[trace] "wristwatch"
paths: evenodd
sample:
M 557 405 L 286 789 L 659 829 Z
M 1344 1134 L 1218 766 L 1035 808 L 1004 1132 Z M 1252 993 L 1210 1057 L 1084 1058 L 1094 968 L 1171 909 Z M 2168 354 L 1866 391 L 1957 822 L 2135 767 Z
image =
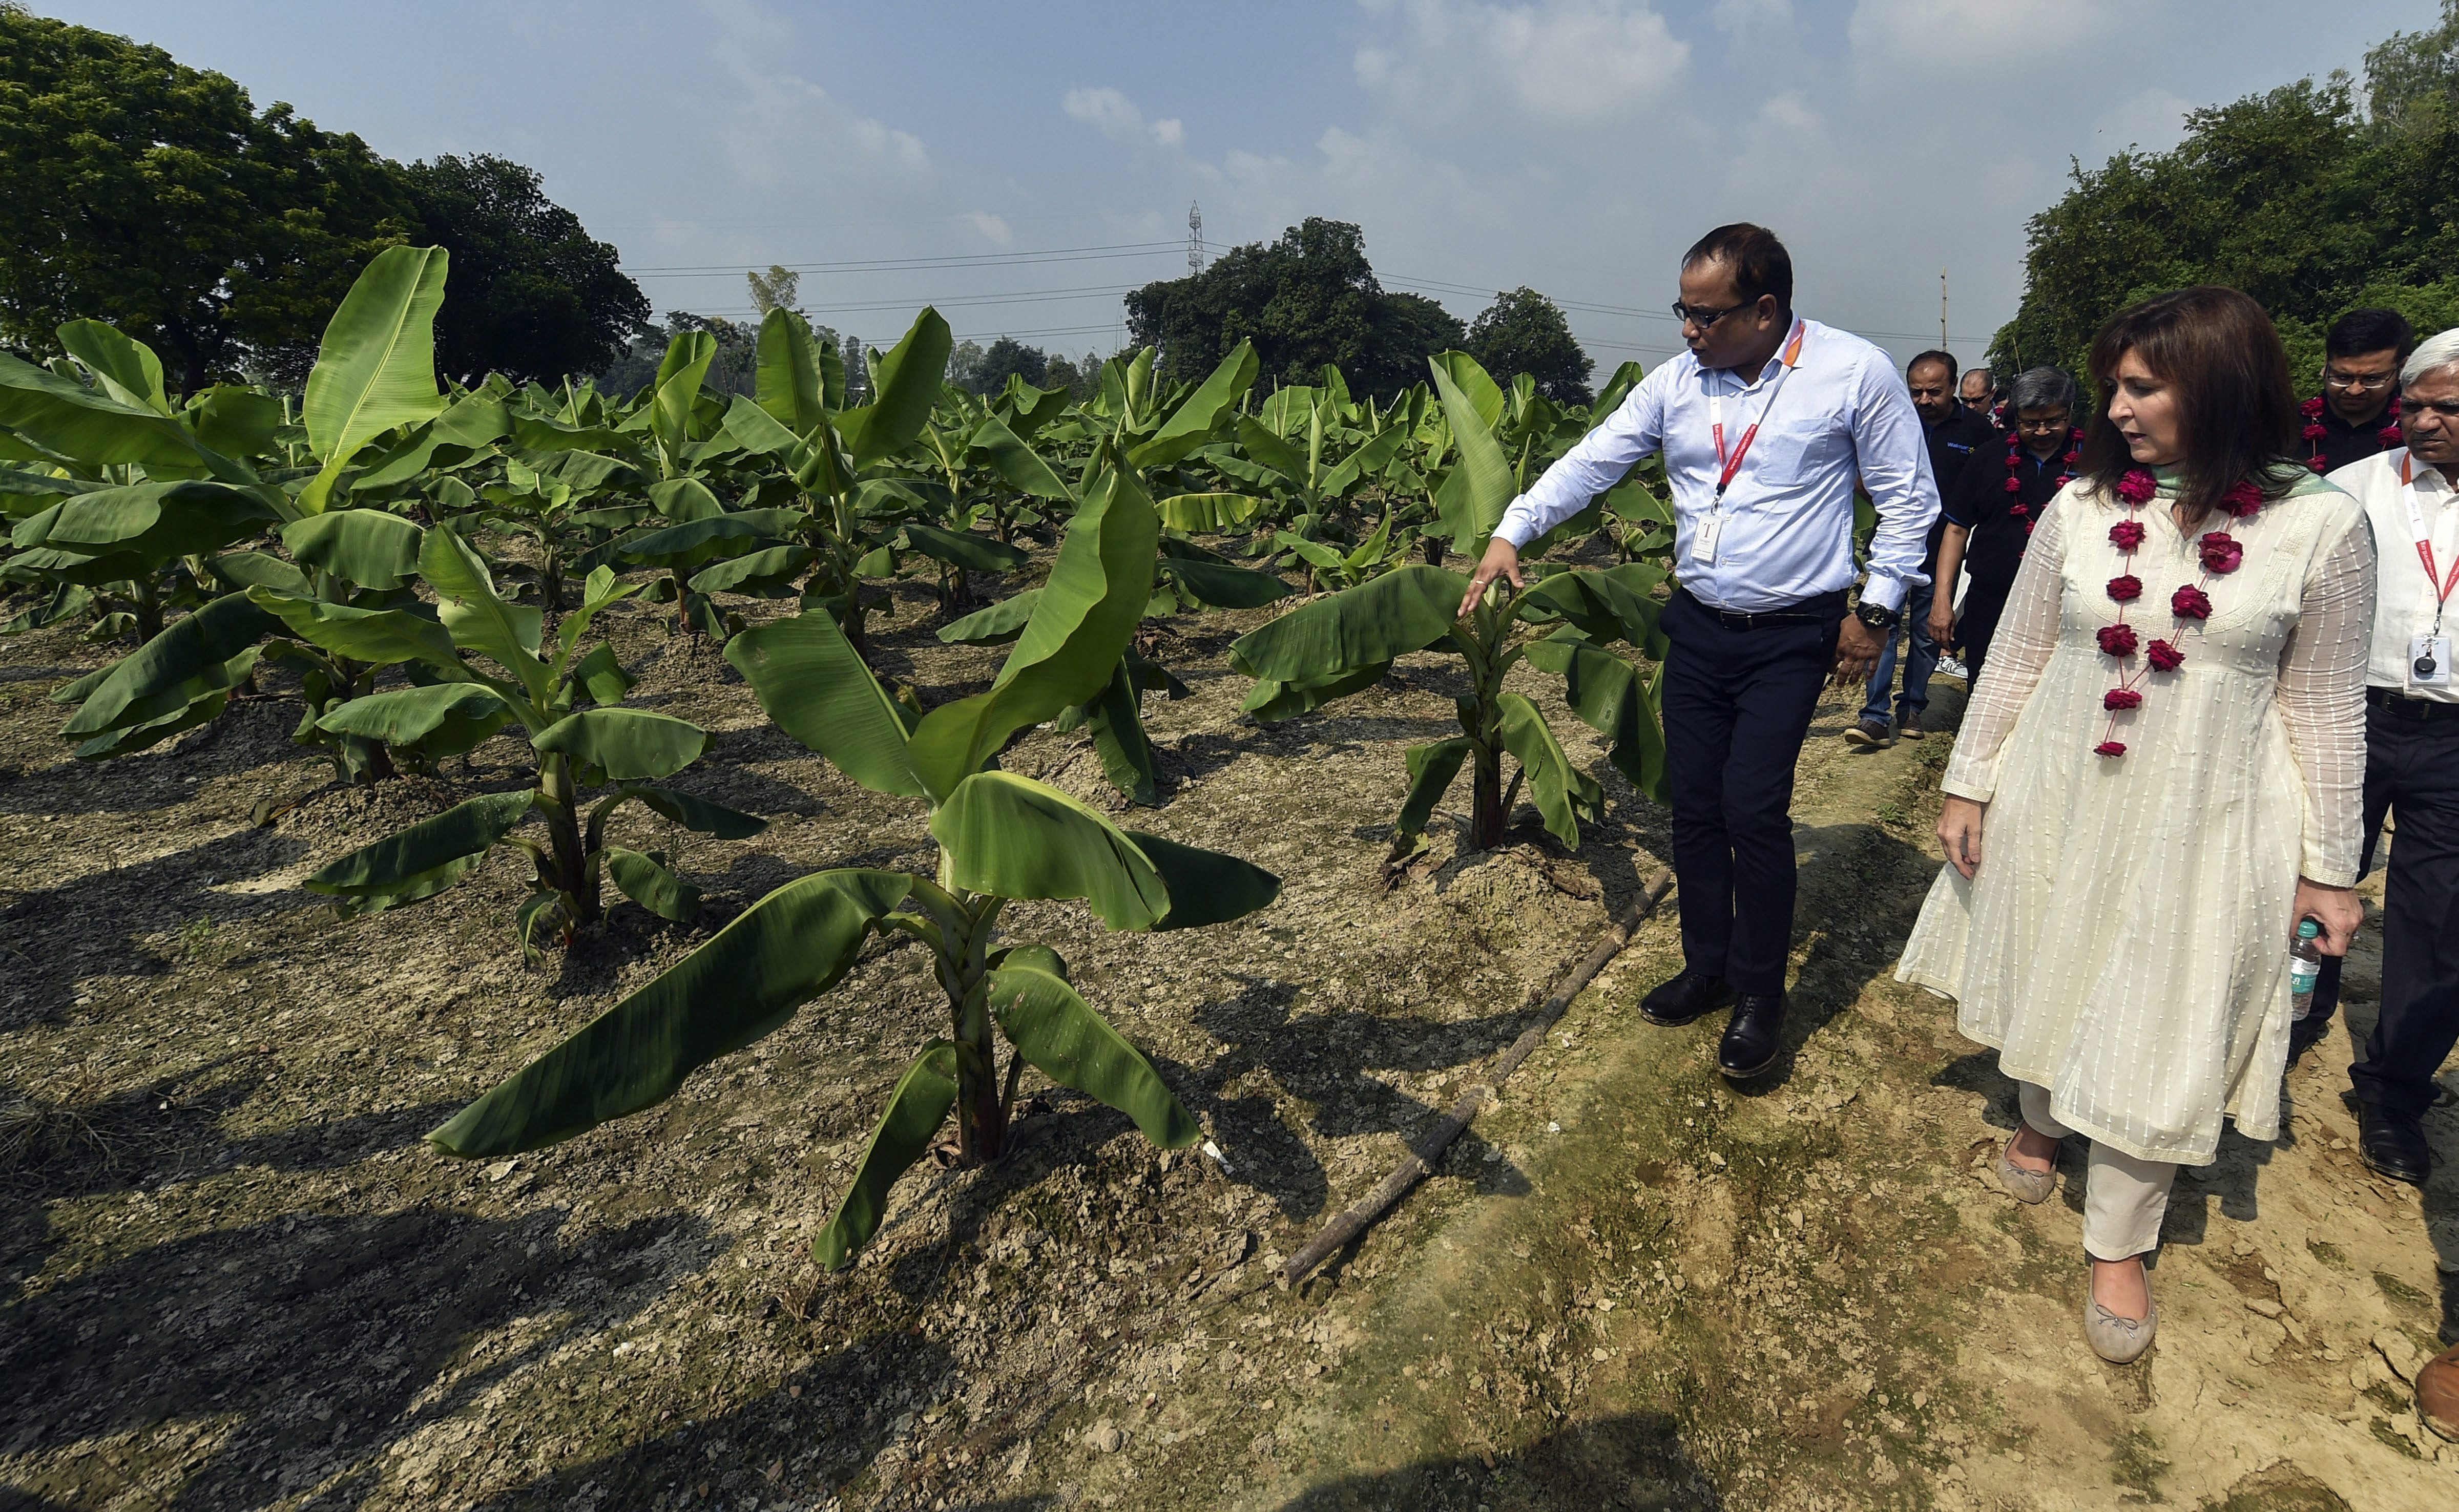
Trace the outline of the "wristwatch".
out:
M 1892 629 L 1901 621 L 1902 614 L 1900 610 L 1886 608 L 1864 599 L 1857 607 L 1855 613 L 1858 619 L 1872 629 L 1884 632 Z

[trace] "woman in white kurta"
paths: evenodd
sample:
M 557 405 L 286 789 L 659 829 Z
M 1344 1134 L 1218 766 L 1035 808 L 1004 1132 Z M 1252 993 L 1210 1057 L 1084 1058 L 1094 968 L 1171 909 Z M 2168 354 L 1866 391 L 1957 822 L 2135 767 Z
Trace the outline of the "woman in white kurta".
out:
M 1955 998 L 1961 1032 L 2000 1051 L 2001 1069 L 2019 1082 L 2023 1125 L 1999 1164 L 2010 1192 L 2036 1203 L 2052 1189 L 2056 1141 L 2072 1132 L 2090 1138 L 2084 1241 L 2093 1270 L 2086 1337 L 2108 1359 L 2133 1360 L 2157 1323 L 2140 1258 L 2154 1248 L 2175 1167 L 2213 1162 L 2224 1114 L 2252 1139 L 2276 1139 L 2290 1014 L 2286 951 L 2301 917 L 2318 919 L 2325 952 L 2341 954 L 2363 913 L 2354 899 L 2364 755 L 2364 680 L 2372 617 L 2374 544 L 2357 502 L 2293 463 L 2298 423 L 2279 339 L 2258 305 L 2234 290 L 2188 289 L 2129 309 L 2094 343 L 2093 367 L 2109 404 L 2087 438 L 2080 474 L 2049 507 L 2032 537 L 1945 774 L 1940 833 L 1948 856 L 1902 957 L 1899 977 Z

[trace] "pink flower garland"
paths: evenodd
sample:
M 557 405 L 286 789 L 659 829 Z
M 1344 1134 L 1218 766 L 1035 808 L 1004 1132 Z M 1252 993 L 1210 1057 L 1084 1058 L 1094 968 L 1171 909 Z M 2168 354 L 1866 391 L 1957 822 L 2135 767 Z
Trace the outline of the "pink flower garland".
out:
M 2154 640 L 2143 648 L 2147 666 L 2129 670 L 2121 664 L 2134 654 L 2139 644 L 2136 629 L 2127 622 L 2128 606 L 2142 596 L 2144 584 L 2131 570 L 2109 581 L 2106 592 L 2121 605 L 2117 621 L 2097 632 L 2100 651 L 2120 663 L 2118 684 L 2104 693 L 2103 706 L 2112 716 L 2094 754 L 2112 758 L 2124 755 L 2128 746 L 2115 739 L 2117 714 L 2142 706 L 2144 680 L 2153 672 L 2175 672 L 2186 659 L 2173 640 Z M 2224 531 L 2205 533 L 2196 543 L 2203 577 L 2174 591 L 2170 603 L 2173 618 L 2181 623 L 2173 634 L 2182 640 L 2184 622 L 2202 623 L 2214 611 L 2207 590 L 2214 578 L 2237 571 L 2243 563 L 2243 545 Z M 2146 529 L 2134 514 L 2157 495 L 2157 482 L 2148 471 L 2134 468 L 2123 475 L 2113 492 L 2129 514 L 2110 527 L 2109 537 L 2132 566 L 2133 556 L 2146 537 Z M 2251 518 L 2265 503 L 2260 490 L 2251 482 L 2240 482 L 2223 496 L 2222 504 L 2234 519 Z
M 2306 422 L 2302 430 L 2303 436 L 2315 449 L 2306 465 L 2319 474 L 2327 469 L 2327 460 L 2321 448 L 2321 443 L 2328 432 L 2322 419 L 2324 410 L 2324 398 L 2317 396 L 2301 402 L 2301 410 Z M 2395 394 L 2388 402 L 2385 417 L 2387 423 L 2379 430 L 2376 439 L 2381 449 L 2389 450 L 2405 444 L 2404 435 L 2398 424 L 2401 411 L 2401 400 Z
M 2007 452 L 2005 463 L 2007 475 L 2005 481 L 2005 493 L 2019 495 L 2022 486 L 2019 470 L 2022 448 L 2020 432 L 2010 430 L 2007 439 Z M 2061 489 L 2074 478 L 2073 467 L 2079 458 L 2078 446 L 2085 436 L 2082 428 L 2070 428 L 2068 448 L 2061 458 L 2063 470 L 2052 490 Z M 2017 499 L 2009 502 L 2007 510 L 2009 516 L 2022 521 L 2028 537 L 2036 527 L 2032 509 Z

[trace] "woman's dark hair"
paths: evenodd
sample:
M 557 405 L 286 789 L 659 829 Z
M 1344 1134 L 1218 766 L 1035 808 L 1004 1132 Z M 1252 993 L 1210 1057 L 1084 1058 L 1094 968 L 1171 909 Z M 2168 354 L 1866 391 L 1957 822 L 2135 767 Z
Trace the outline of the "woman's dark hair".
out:
M 2120 361 L 2130 351 L 2175 390 L 2182 443 L 2180 502 L 2196 524 L 2240 482 L 2253 481 L 2269 500 L 2284 496 L 2306 470 L 2298 455 L 2301 428 L 2284 349 L 2272 321 L 2259 304 L 2240 291 L 2215 285 L 2199 285 L 2153 297 L 2121 312 L 2100 329 L 2088 359 L 2099 398 L 2087 429 L 2079 471 L 2110 497 L 2125 473 L 2138 466 L 2107 412 Z

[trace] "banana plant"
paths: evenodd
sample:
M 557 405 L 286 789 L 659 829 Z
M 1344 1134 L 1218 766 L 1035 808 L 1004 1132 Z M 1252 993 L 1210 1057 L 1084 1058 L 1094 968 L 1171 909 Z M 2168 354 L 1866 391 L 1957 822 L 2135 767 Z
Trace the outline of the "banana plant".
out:
M 496 591 L 484 560 L 451 529 L 427 530 L 419 553 L 418 577 L 438 599 L 435 620 L 409 610 L 365 611 L 253 589 L 250 600 L 311 643 L 367 665 L 400 665 L 419 681 L 344 702 L 319 717 L 320 727 L 394 747 L 416 746 L 437 756 L 462 752 L 515 724 L 535 752 L 536 780 L 531 788 L 483 795 L 333 861 L 307 878 L 305 887 L 337 898 L 345 913 L 373 912 L 436 895 L 462 878 L 499 842 L 519 847 L 534 864 L 531 894 L 518 909 L 516 933 L 527 954 L 543 933 L 557 933 L 566 944 L 602 914 L 602 881 L 609 876 L 625 895 L 665 918 L 689 923 L 697 914 L 701 895 L 657 854 L 620 847 L 608 837 L 609 822 L 633 800 L 690 830 L 731 840 L 759 833 L 767 821 L 659 784 L 692 765 L 708 747 L 708 732 L 678 718 L 619 706 L 632 681 L 606 641 L 579 650 L 592 623 L 607 607 L 633 593 L 601 565 L 586 580 L 582 605 L 559 621 L 552 649 L 543 649 L 541 611 L 507 602 Z M 514 832 L 533 813 L 542 821 L 542 842 Z
M 664 1101 L 698 1067 L 760 1040 L 846 976 L 871 934 L 908 936 L 929 952 L 945 999 L 946 1032 L 928 1042 L 896 1082 L 851 1181 L 813 1248 L 824 1267 L 840 1269 L 877 1229 L 896 1178 L 924 1155 L 954 1111 L 958 1159 L 971 1165 L 1001 1157 L 1024 1064 L 1126 1114 L 1155 1144 L 1179 1149 L 1200 1138 L 1200 1127 L 1152 1065 L 1073 988 L 1065 962 L 1046 945 L 1002 943 L 998 922 L 1014 899 L 1082 900 L 1113 931 L 1171 930 L 1226 922 L 1269 905 L 1278 879 L 1236 858 L 1128 830 L 1051 788 L 997 767 L 996 757 L 1013 736 L 1093 696 L 1124 655 L 1149 596 L 1158 517 L 1136 478 L 1112 458 L 1088 483 L 1041 598 L 991 689 L 912 719 L 879 685 L 831 615 L 811 611 L 736 635 L 725 650 L 779 726 L 868 789 L 926 804 L 940 855 L 931 874 L 851 868 L 808 875 L 766 896 L 696 952 L 468 1107 L 428 1137 L 444 1153 L 475 1160 L 537 1148 Z

